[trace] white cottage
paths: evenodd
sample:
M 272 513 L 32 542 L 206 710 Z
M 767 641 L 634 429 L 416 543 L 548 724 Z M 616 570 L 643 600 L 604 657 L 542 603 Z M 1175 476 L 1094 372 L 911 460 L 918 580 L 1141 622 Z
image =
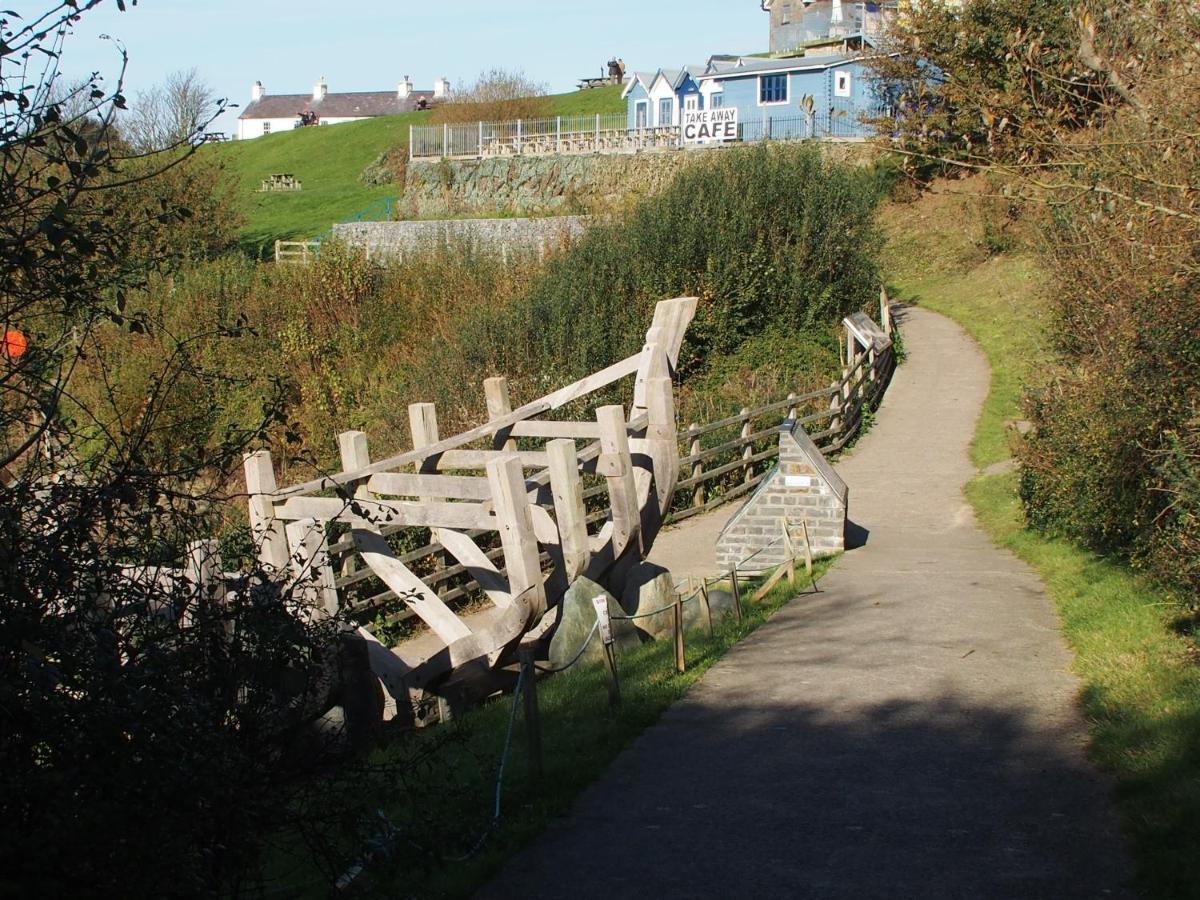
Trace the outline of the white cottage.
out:
M 238 118 L 237 139 L 247 139 L 294 129 L 303 125 L 329 125 L 409 112 L 428 107 L 450 97 L 450 84 L 446 78 L 438 78 L 432 91 L 414 90 L 412 81 L 406 76 L 395 91 L 331 93 L 323 76 L 315 85 L 311 94 L 269 95 L 261 81 L 254 82 L 250 103 Z

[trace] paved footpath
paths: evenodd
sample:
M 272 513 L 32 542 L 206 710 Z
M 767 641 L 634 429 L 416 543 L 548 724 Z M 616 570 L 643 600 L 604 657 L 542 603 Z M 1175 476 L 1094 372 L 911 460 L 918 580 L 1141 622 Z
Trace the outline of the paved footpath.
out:
M 851 488 L 851 519 L 867 532 L 865 545 L 848 553 L 814 595 L 801 596 L 721 661 L 678 703 L 628 748 L 560 821 L 511 862 L 479 896 L 487 898 L 1003 898 L 1126 897 L 1129 868 L 1105 783 L 1084 758 L 1085 726 L 1073 700 L 1079 690 L 1050 600 L 1030 568 L 992 545 L 976 524 L 960 490 L 974 473 L 966 453 L 990 380 L 985 358 L 955 323 L 916 308 L 903 321 L 910 360 L 899 369 L 873 429 L 837 467 Z M 715 525 L 704 521 L 660 538 L 665 547 L 692 544 L 696 572 L 704 571 L 711 548 L 696 545 Z

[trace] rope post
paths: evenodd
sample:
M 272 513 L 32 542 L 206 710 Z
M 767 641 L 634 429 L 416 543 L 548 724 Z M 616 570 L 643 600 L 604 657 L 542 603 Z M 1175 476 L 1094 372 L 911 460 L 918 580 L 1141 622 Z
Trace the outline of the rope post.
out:
M 532 782 L 539 782 L 543 775 L 543 759 L 540 718 L 537 690 L 537 679 L 535 665 L 535 645 L 522 643 L 518 650 L 521 674 L 521 685 L 524 692 L 524 712 L 528 744 L 530 778 Z
M 676 592 L 673 617 L 674 631 L 675 671 L 680 674 L 686 671 L 685 649 L 682 596 Z
M 805 560 L 806 572 L 811 580 L 813 576 L 813 554 L 808 525 L 807 518 L 802 519 L 802 527 L 805 544 Z
M 593 598 L 593 604 L 596 610 L 598 626 L 603 646 L 603 655 L 605 666 L 608 676 L 608 692 L 610 708 L 616 708 L 621 704 L 620 688 L 615 656 L 615 642 L 608 605 L 607 595 L 602 595 Z
M 731 590 L 733 599 L 736 618 L 739 625 L 743 622 L 743 610 L 738 582 L 738 575 L 736 565 L 730 570 Z
M 689 455 L 696 458 L 701 452 L 702 448 L 699 435 L 694 433 L 700 429 L 698 423 L 692 423 L 688 428 L 690 438 Z M 698 508 L 705 505 L 705 489 L 703 483 L 698 482 L 694 487 L 693 496 L 693 506 Z M 703 462 L 697 461 L 693 464 L 692 479 L 699 479 L 704 475 Z
M 753 477 L 753 467 L 751 461 L 754 454 L 752 445 L 747 443 L 743 450 L 743 479 L 744 483 L 749 483 Z M 740 414 L 744 419 L 741 431 L 741 438 L 747 441 L 752 433 L 751 427 L 750 408 L 742 407 Z
M 707 587 L 707 584 L 702 582 L 699 595 L 701 599 L 701 603 L 707 634 L 711 639 L 714 635 L 714 629 L 711 609 Z

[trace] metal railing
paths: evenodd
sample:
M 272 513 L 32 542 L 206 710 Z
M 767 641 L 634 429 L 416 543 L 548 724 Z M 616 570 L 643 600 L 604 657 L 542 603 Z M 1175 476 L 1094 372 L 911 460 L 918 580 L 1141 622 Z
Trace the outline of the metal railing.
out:
M 583 153 L 616 153 L 708 145 L 683 144 L 680 126 L 629 128 L 626 113 L 490 123 L 483 122 L 410 127 L 410 158 L 415 159 L 476 158 Z M 849 107 L 824 112 L 783 117 L 767 115 L 758 120 L 745 120 L 739 126 L 739 141 L 826 139 L 866 139 L 873 131 L 863 120 L 865 111 Z

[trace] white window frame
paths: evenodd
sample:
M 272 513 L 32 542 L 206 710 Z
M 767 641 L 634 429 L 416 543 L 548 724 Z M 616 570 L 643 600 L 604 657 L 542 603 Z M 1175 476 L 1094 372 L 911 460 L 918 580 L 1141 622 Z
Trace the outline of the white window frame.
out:
M 684 111 L 698 111 L 700 108 L 701 96 L 698 94 L 686 94 L 684 100 Z
M 649 99 L 635 101 L 634 108 L 634 125 L 635 129 L 644 129 L 650 127 L 650 103 Z M 644 110 L 644 115 L 639 119 L 639 110 Z
M 669 127 L 675 124 L 675 116 L 677 104 L 674 97 L 661 97 L 658 102 L 658 108 L 656 112 L 658 120 L 658 127 Z M 670 103 L 670 114 L 666 122 L 662 121 L 663 103 Z
M 838 97 L 848 97 L 852 96 L 853 82 L 852 77 L 852 73 L 848 71 L 835 71 L 834 80 L 834 95 Z
M 269 120 L 265 120 L 262 124 L 262 134 L 267 135 L 271 133 L 271 123 Z
M 767 73 L 758 76 L 756 85 L 757 91 L 756 95 L 758 107 L 777 106 L 786 106 L 790 101 L 790 87 L 791 79 L 787 72 L 783 73 Z M 783 77 L 785 86 L 785 96 L 783 100 L 775 101 L 763 101 L 763 80 L 769 77 Z

